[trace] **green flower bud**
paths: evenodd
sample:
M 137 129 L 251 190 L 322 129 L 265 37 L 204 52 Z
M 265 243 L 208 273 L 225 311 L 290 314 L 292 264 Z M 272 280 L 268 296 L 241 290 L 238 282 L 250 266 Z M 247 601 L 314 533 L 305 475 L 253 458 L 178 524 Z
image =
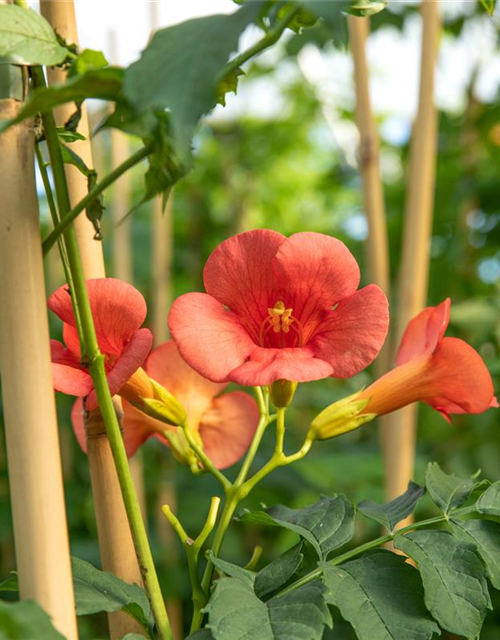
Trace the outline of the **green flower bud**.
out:
M 276 408 L 284 408 L 289 406 L 293 399 L 298 383 L 283 379 L 275 382 L 269 387 L 270 391 L 270 399 Z
M 369 401 L 368 399 L 357 400 L 361 392 L 356 393 L 332 404 L 325 409 L 312 421 L 309 433 L 314 440 L 322 440 L 329 439 L 356 429 L 375 418 L 377 414 L 369 413 L 362 413 Z

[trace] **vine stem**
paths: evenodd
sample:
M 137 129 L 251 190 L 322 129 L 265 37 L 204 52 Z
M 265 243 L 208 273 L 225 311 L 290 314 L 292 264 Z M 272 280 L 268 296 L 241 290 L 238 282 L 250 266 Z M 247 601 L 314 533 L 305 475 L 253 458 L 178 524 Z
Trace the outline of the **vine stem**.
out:
M 82 356 L 89 364 L 89 370 L 96 392 L 99 405 L 108 436 L 139 563 L 157 627 L 161 640 L 173 640 L 172 632 L 156 572 L 139 504 L 133 483 L 118 420 L 114 409 L 105 371 L 105 358 L 99 348 L 83 270 L 75 233 L 68 221 L 64 228 L 63 235 L 68 257 L 68 262 L 73 280 L 74 294 L 81 322 L 83 342 Z M 71 209 L 61 150 L 53 113 L 48 111 L 42 117 L 51 163 L 59 212 L 63 220 L 67 220 Z M 32 67 L 32 75 L 35 86 L 46 87 L 42 67 Z
M 379 537 L 374 540 L 363 544 L 328 561 L 333 567 L 341 564 L 362 553 L 392 541 L 396 535 L 404 535 L 414 530 L 422 528 L 430 525 L 449 521 L 450 515 L 457 516 L 464 515 L 471 512 L 471 507 L 465 507 L 456 511 L 451 514 L 445 514 L 414 523 L 400 529 Z M 281 596 L 293 591 L 319 577 L 322 575 L 322 570 L 319 568 L 312 571 L 289 585 L 276 595 Z
M 248 49 L 237 56 L 228 63 L 221 74 L 221 79 L 227 76 L 253 57 L 277 42 L 291 21 L 299 11 L 301 7 L 292 7 L 280 21 L 259 40 Z
M 87 195 L 78 202 L 72 210 L 70 207 L 61 219 L 55 226 L 53 230 L 43 242 L 43 255 L 45 256 L 55 243 L 59 237 L 82 211 L 98 196 L 108 187 L 112 184 L 123 174 L 141 161 L 149 155 L 153 148 L 153 142 L 143 147 L 133 154 L 107 175 L 89 191 Z
M 307 436 L 301 449 L 294 454 L 288 456 L 284 454 L 283 448 L 285 429 L 285 420 L 286 408 L 277 408 L 276 425 L 276 441 L 273 454 L 269 462 L 249 479 L 246 479 L 252 462 L 266 428 L 271 420 L 267 403 L 260 391 L 256 391 L 261 413 L 261 418 L 245 460 L 235 483 L 225 490 L 226 500 L 219 524 L 216 531 L 212 547 L 212 552 L 215 557 L 219 555 L 225 535 L 235 511 L 238 505 L 263 478 L 277 468 L 294 462 L 304 457 L 310 449 L 313 441 Z M 203 616 L 203 608 L 208 600 L 214 565 L 209 559 L 202 578 L 201 585 L 204 595 L 204 601 L 200 603 L 195 603 L 191 628 L 191 633 L 195 631 L 201 627 Z

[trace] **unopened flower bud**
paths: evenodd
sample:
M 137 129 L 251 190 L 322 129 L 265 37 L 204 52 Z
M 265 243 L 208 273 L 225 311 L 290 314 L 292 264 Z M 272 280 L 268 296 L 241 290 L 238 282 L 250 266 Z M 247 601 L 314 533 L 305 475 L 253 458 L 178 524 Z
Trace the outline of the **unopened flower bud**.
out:
M 274 382 L 270 387 L 270 398 L 276 408 L 282 408 L 288 407 L 292 402 L 297 386 L 297 382 L 293 382 L 283 379 L 281 379 Z
M 361 391 L 360 391 L 332 404 L 322 411 L 311 423 L 310 432 L 312 438 L 316 440 L 322 440 L 329 439 L 356 429 L 375 418 L 377 414 L 371 413 L 362 413 L 370 401 L 367 399 L 359 399 Z
M 185 409 L 174 396 L 161 385 L 151 379 L 151 383 L 153 388 L 154 398 L 140 398 L 144 406 L 138 407 L 144 412 L 152 417 L 174 426 L 183 425 L 187 417 Z
M 199 460 L 195 453 L 191 448 L 181 427 L 175 430 L 166 430 L 163 435 L 165 436 L 169 443 L 170 448 L 174 457 L 182 464 L 191 468 L 194 473 L 199 473 L 202 471 L 199 466 Z M 195 439 L 200 447 L 203 448 L 203 444 L 201 438 L 197 432 L 192 432 L 192 435 Z

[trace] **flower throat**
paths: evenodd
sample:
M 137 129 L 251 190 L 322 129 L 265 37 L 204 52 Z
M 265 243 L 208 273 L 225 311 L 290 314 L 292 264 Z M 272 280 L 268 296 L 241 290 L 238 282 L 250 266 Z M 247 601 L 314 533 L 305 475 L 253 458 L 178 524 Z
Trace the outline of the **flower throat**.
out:
M 292 316 L 293 308 L 287 308 L 284 302 L 280 300 L 274 304 L 274 307 L 267 309 L 268 316 L 262 322 L 259 335 L 259 343 L 261 347 L 268 348 L 300 347 L 303 346 L 303 333 L 301 324 L 296 317 Z

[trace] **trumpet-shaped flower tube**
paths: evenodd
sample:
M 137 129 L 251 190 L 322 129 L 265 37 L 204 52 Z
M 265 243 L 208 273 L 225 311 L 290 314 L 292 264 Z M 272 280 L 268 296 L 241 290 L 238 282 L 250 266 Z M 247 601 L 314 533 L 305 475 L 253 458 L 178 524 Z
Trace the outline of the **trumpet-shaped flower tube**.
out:
M 152 351 L 146 362 L 145 370 L 152 379 L 165 387 L 186 410 L 188 427 L 203 447 L 205 453 L 217 468 L 223 469 L 237 462 L 246 451 L 251 442 L 258 423 L 259 413 L 256 402 L 247 393 L 236 391 L 220 395 L 227 385 L 214 383 L 202 377 L 190 367 L 181 357 L 174 342 L 169 340 Z M 158 437 L 163 443 L 171 445 L 175 456 L 182 457 L 183 449 L 187 452 L 189 448 L 180 427 L 176 428 L 168 425 L 140 411 L 125 400 L 123 406 L 123 436 L 128 456 L 133 455 L 139 446 L 152 436 Z M 81 416 L 82 406 L 81 401 L 73 410 L 73 426 L 81 446 L 85 448 L 83 422 Z M 165 431 L 169 436 L 169 441 L 164 435 Z
M 422 401 L 436 410 L 450 423 L 452 414 L 479 414 L 491 407 L 498 407 L 490 374 L 480 355 L 469 345 L 460 339 L 444 336 L 449 321 L 450 303 L 448 299 L 436 307 L 428 307 L 410 322 L 404 334 L 396 358 L 397 366 L 361 392 L 328 407 L 316 417 L 312 424 L 312 429 L 318 439 L 330 438 L 357 428 L 374 417 L 392 412 L 414 402 Z
M 105 357 L 105 365 L 111 394 L 136 395 L 152 396 L 146 376 L 139 371 L 152 346 L 152 335 L 148 328 L 140 328 L 146 317 L 146 306 L 143 296 L 131 285 L 113 278 L 87 280 L 87 288 L 99 346 Z M 87 398 L 86 407 L 91 410 L 97 407 L 97 399 L 91 377 L 81 357 L 79 340 L 68 287 L 65 285 L 56 290 L 48 299 L 48 306 L 63 322 L 63 344 L 55 340 L 51 341 L 53 381 L 55 390 L 71 395 Z
M 359 268 L 353 256 L 342 242 L 332 237 L 316 233 L 296 233 L 289 238 L 270 230 L 255 230 L 231 237 L 216 248 L 207 261 L 204 271 L 204 282 L 207 293 L 187 293 L 176 300 L 170 313 L 169 326 L 183 358 L 200 374 L 215 382 L 233 381 L 243 385 L 255 386 L 270 385 L 280 379 L 302 382 L 328 377 L 345 378 L 353 376 L 371 363 L 383 344 L 388 329 L 388 304 L 384 294 L 375 284 L 357 290 L 360 279 Z

